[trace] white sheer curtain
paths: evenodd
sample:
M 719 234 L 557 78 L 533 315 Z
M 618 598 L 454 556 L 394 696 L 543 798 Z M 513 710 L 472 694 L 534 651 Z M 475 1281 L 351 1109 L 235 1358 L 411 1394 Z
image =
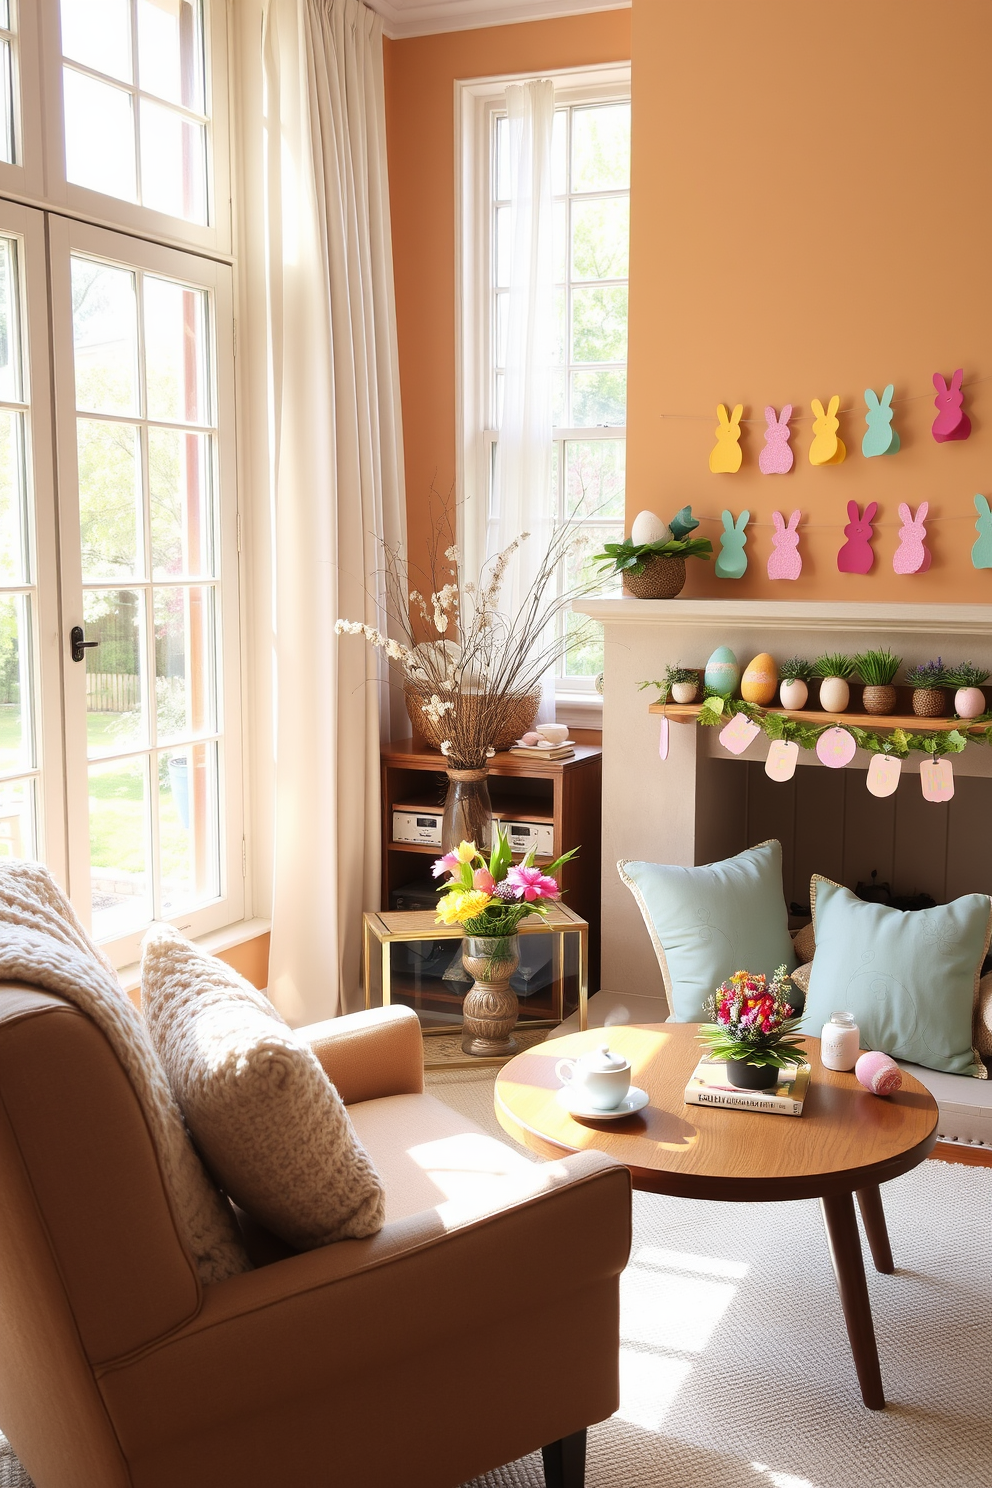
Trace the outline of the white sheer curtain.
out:
M 362 911 L 380 902 L 379 721 L 389 710 L 369 649 L 358 639 L 336 640 L 333 624 L 340 615 L 385 628 L 374 576 L 381 566 L 376 538 L 399 542 L 404 526 L 401 430 L 386 167 L 381 20 L 359 0 L 266 0 L 262 44 L 265 281 L 267 297 L 269 501 L 272 553 L 275 768 L 272 926 L 269 992 L 292 1023 L 314 1020 L 355 1008 L 359 988 Z
M 552 137 L 554 117 L 554 88 L 551 80 L 534 80 L 506 87 L 511 197 L 511 253 L 502 419 L 497 444 L 494 491 L 486 538 L 486 556 L 491 558 L 523 532 L 531 533 L 510 563 L 501 608 L 515 614 L 536 573 L 552 532 L 552 368 L 554 353 L 554 303 Z M 544 679 L 539 720 L 554 720 L 554 679 L 550 671 Z

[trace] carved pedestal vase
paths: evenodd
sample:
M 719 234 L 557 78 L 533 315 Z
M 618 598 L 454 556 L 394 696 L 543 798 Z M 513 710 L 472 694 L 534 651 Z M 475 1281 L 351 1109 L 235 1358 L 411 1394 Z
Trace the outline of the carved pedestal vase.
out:
M 462 1049 L 464 1053 L 479 1057 L 511 1055 L 518 1045 L 511 1035 L 517 1021 L 519 1008 L 517 996 L 510 987 L 510 978 L 519 966 L 518 935 L 498 937 L 467 936 L 464 943 L 463 963 L 466 970 L 475 980 L 464 1000 Z

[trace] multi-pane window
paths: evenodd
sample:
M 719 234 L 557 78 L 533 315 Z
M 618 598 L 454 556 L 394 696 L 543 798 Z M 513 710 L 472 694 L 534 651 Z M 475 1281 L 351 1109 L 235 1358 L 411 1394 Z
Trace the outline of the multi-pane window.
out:
M 200 225 L 208 222 L 207 127 L 202 0 L 60 0 L 66 178 L 70 183 Z
M 33 536 L 33 516 L 26 457 L 30 403 L 24 363 L 20 241 L 14 236 L 0 236 L 0 857 L 34 857 L 38 850 L 38 720 L 35 642 L 37 627 L 37 578 Z
M 612 99 L 601 102 L 585 102 L 556 107 L 553 134 L 554 239 L 556 347 L 553 389 L 553 496 L 555 520 L 571 524 L 588 539 L 558 581 L 569 584 L 592 569 L 590 554 L 623 535 L 624 516 L 629 211 L 630 101 Z M 511 216 L 508 147 L 509 127 L 505 114 L 494 113 L 491 167 L 489 440 L 491 471 L 501 416 L 509 294 Z M 581 686 L 580 678 L 592 678 L 604 666 L 601 633 L 593 641 L 569 653 L 560 666 L 567 686 Z M 561 623 L 576 625 L 582 621 L 570 616 Z
M 13 163 L 15 159 L 15 128 L 13 70 L 14 66 L 13 55 L 15 39 L 11 26 L 10 0 L 0 0 L 0 161 Z
M 102 938 L 119 936 L 158 917 L 174 916 L 219 896 L 220 834 L 218 775 L 220 728 L 218 693 L 219 580 L 215 473 L 217 436 L 211 350 L 211 303 L 205 290 L 127 266 L 74 254 L 71 261 L 80 542 L 86 640 L 86 704 L 91 882 L 94 930 Z

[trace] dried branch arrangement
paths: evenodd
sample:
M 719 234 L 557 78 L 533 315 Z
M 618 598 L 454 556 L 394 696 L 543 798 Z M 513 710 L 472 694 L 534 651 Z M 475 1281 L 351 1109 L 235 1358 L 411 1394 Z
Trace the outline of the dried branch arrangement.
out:
M 493 741 L 505 735 L 529 698 L 535 706 L 542 676 L 565 654 L 589 640 L 588 624 L 569 633 L 559 622 L 576 598 L 601 590 L 602 580 L 595 577 L 566 589 L 558 584 L 566 558 L 588 542 L 565 523 L 555 529 L 531 585 L 515 611 L 501 605 L 501 593 L 511 559 L 530 534 L 524 533 L 484 566 L 478 580 L 465 580 L 452 526 L 450 506 L 432 493 L 432 534 L 428 565 L 419 583 L 399 550 L 382 542 L 384 583 L 389 636 L 363 623 L 338 619 L 336 633 L 362 635 L 401 671 L 407 693 L 415 696 L 423 714 L 442 730 L 441 750 L 450 766 L 463 769 L 482 768 L 494 752 Z

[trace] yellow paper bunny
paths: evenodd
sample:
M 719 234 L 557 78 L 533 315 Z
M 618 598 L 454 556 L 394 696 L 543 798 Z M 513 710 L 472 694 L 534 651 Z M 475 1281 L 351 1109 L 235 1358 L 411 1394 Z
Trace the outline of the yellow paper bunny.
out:
M 830 400 L 826 413 L 819 399 L 811 399 L 811 407 L 815 416 L 813 426 L 813 441 L 809 450 L 809 462 L 814 465 L 840 464 L 846 458 L 846 446 L 837 436 L 839 421 L 836 416 L 840 400 L 839 395 L 834 395 Z
M 743 410 L 743 404 L 736 404 L 729 419 L 726 407 L 722 404 L 716 409 L 719 423 L 715 431 L 717 442 L 709 454 L 709 467 L 712 473 L 736 473 L 740 469 L 742 461 L 742 453 L 739 442 L 741 433 L 740 421 Z

